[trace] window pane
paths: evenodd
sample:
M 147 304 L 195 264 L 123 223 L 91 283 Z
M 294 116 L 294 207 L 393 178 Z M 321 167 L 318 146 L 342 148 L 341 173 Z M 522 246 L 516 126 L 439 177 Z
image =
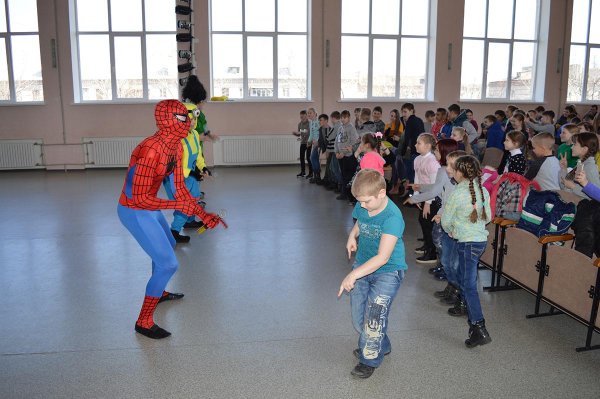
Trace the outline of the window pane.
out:
M 108 35 L 79 35 L 80 64 L 82 96 L 83 100 L 112 100 L 111 77 L 111 70 L 109 44 L 109 39 Z
M 211 0 L 211 27 L 213 31 L 242 31 L 242 0 Z
M 484 64 L 484 40 L 463 40 L 461 78 L 461 90 L 460 99 L 482 99 L 482 94 L 483 70 Z
M 275 31 L 275 0 L 245 0 L 245 31 L 264 31 L 271 32 Z
M 176 31 L 176 15 L 173 11 L 176 4 L 175 0 L 145 0 L 145 22 L 147 31 Z
M 413 99 L 425 98 L 426 67 L 427 63 L 427 55 L 428 39 L 410 38 L 402 38 L 401 42 L 400 67 L 400 98 Z
M 400 4 L 400 0 L 372 0 L 372 27 L 371 29 L 373 34 L 388 34 L 399 35 L 399 30 Z
M 369 20 L 368 16 L 370 15 L 369 4 L 369 0 L 342 0 L 342 33 L 360 33 L 369 34 Z
M 568 86 L 567 101 L 582 101 L 583 91 L 583 86 L 585 65 L 586 47 L 579 45 L 571 45 L 570 49 L 569 68 Z
M 538 25 L 537 23 L 538 17 L 538 0 L 517 0 L 516 2 L 514 38 L 518 39 L 535 40 L 537 36 L 536 30 Z
M 247 57 L 248 79 L 248 95 L 251 97 L 273 97 L 273 37 L 247 37 Z
M 489 0 L 488 20 L 488 38 L 501 38 L 510 39 L 512 34 L 513 8 L 513 2 L 504 0 Z
M 7 30 L 6 20 L 5 7 L 5 2 L 4 0 L 0 0 L 0 8 L 1 6 L 0 13 L 0 32 L 6 32 Z
M 590 0 L 574 0 L 573 5 L 572 27 L 571 36 L 571 42 L 583 43 L 587 42 L 588 22 L 589 12 L 589 6 Z
M 225 95 L 231 98 L 243 98 L 243 48 L 241 35 L 224 35 L 214 34 L 212 37 L 212 68 L 213 96 L 220 96 Z
M 600 19 L 600 1 L 592 1 L 592 9 L 591 20 L 592 22 L 590 26 L 589 39 L 589 43 L 600 43 L 600 27 L 598 22 Z
M 117 97 L 122 98 L 143 98 L 142 68 L 141 41 L 140 37 L 114 37 L 115 65 L 115 74 L 117 89 Z
M 278 39 L 278 96 L 281 98 L 307 98 L 307 35 L 280 35 Z
M 402 2 L 402 35 L 428 35 L 428 12 L 429 0 L 414 0 L 406 1 L 406 0 Z
M 173 34 L 146 35 L 147 79 L 148 77 L 148 98 L 153 99 L 179 98 L 178 84 L 177 79 L 178 74 L 177 69 L 177 61 L 176 57 L 177 51 L 177 45 Z
M 37 32 L 38 28 L 37 5 L 36 0 L 8 0 L 9 12 L 9 20 L 11 32 Z
M 16 97 L 16 101 L 43 101 L 43 91 L 39 41 L 38 35 L 22 35 L 18 36 L 13 36 L 11 40 L 12 54 L 12 62 L 15 85 Z
M 464 23 L 463 34 L 467 37 L 485 37 L 486 6 L 486 1 L 478 0 L 465 0 L 464 17 Z
M 6 43 L 4 38 L 0 38 L 0 100 L 10 100 L 10 94 L 8 74 L 8 68 L 6 54 Z
M 368 72 L 368 57 L 364 56 L 357 57 L 357 53 L 364 55 L 369 54 L 369 41 L 368 37 L 342 36 L 341 47 L 341 98 L 367 98 Z
M 77 0 L 76 6 L 77 8 L 77 27 L 79 31 L 108 31 L 108 6 L 106 0 Z
M 372 96 L 377 97 L 396 97 L 396 62 L 389 62 L 397 59 L 397 40 L 393 39 L 373 39 L 373 69 Z
M 511 85 L 510 99 L 517 100 L 529 100 L 533 98 L 533 85 L 534 79 L 536 47 L 535 43 L 527 42 L 515 42 L 513 45 L 513 51 Z
M 111 13 L 112 31 L 142 31 L 142 11 L 141 0 L 111 0 Z
M 600 48 L 591 48 L 590 51 L 588 66 L 587 83 L 586 92 L 586 96 L 585 100 L 591 101 L 592 100 L 600 100 Z
M 278 25 L 277 30 L 280 32 L 307 32 L 307 13 L 308 11 L 307 0 L 278 0 Z
M 507 43 L 489 43 L 487 59 L 488 70 L 486 96 L 489 98 L 505 98 L 507 93 L 506 91 L 508 74 L 509 58 L 510 45 Z

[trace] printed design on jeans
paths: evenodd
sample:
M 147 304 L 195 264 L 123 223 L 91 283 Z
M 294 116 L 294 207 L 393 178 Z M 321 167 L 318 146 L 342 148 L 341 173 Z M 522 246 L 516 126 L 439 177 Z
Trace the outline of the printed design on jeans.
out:
M 363 349 L 363 357 L 370 360 L 377 359 L 381 350 L 381 346 L 384 335 L 383 331 L 387 320 L 387 311 L 392 297 L 385 295 L 378 295 L 372 303 L 369 303 L 368 314 L 365 322 L 364 331 L 366 339 L 365 342 L 365 346 Z
M 374 225 L 362 222 L 359 225 L 360 236 L 373 240 L 378 240 L 381 238 L 382 232 L 382 227 L 378 225 Z

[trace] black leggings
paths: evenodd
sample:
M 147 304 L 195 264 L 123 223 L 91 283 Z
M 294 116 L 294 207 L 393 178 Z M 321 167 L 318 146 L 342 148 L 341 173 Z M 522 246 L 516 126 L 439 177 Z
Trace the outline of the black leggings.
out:
M 308 166 L 309 174 L 312 174 L 312 166 L 310 160 L 310 155 L 312 148 L 312 146 L 308 146 L 307 144 L 301 144 L 300 149 L 300 161 L 301 173 L 305 175 L 306 164 L 308 160 Z
M 580 252 L 592 258 L 594 254 L 600 257 L 600 203 L 596 201 L 584 199 L 579 202 L 575 219 L 572 226 L 575 232 L 575 249 Z
M 423 210 L 420 211 L 419 216 L 419 223 L 421 227 L 423 234 L 425 251 L 428 252 L 429 251 L 435 253 L 436 251 L 432 236 L 433 226 L 434 222 L 432 220 L 439 210 L 439 206 L 435 200 L 434 202 L 430 204 L 430 211 L 426 219 L 423 215 Z M 421 203 L 422 208 L 424 208 L 425 203 Z

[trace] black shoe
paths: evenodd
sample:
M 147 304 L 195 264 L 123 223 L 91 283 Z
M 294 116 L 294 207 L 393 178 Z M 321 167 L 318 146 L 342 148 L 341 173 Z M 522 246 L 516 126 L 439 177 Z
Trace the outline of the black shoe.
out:
M 298 174 L 297 173 L 296 177 L 305 177 L 305 173 L 303 172 L 302 172 Z
M 429 269 L 428 271 L 430 274 L 434 274 L 438 273 L 443 270 L 443 266 L 440 265 Z
M 445 271 L 442 269 L 440 272 L 436 273 L 434 273 L 434 278 L 437 280 L 442 281 L 446 281 L 447 279 L 447 277 Z
M 469 339 L 465 340 L 465 344 L 468 348 L 472 348 L 479 345 L 484 345 L 491 342 L 492 340 L 485 326 L 485 320 L 483 319 L 475 323 L 472 323 L 469 330 Z
M 349 205 L 351 206 L 355 206 L 357 202 L 357 200 L 355 199 L 350 199 L 349 201 Z
M 436 264 L 438 261 L 437 257 L 434 250 L 429 250 L 424 253 L 421 257 L 416 258 L 416 262 L 422 264 Z
M 165 295 L 161 296 L 161 297 L 158 302 L 159 303 L 172 300 L 178 300 L 184 297 L 184 294 L 182 293 L 170 293 L 170 292 Z
M 455 302 L 454 307 L 448 309 L 448 313 L 452 316 L 458 317 L 465 316 L 467 315 L 467 311 L 466 304 L 462 298 L 460 299 L 459 299 Z
M 354 356 L 358 359 L 360 359 L 360 348 L 359 350 L 358 348 L 353 351 Z M 391 352 L 391 350 L 389 351 L 385 353 L 384 352 L 384 356 L 386 356 L 390 354 Z
M 450 291 L 454 288 L 449 284 L 448 283 L 444 289 L 444 290 L 434 292 L 434 297 L 439 298 L 444 298 L 450 295 Z
M 175 239 L 177 243 L 187 243 L 190 241 L 190 237 L 188 236 L 182 235 L 178 232 L 174 230 L 171 230 L 172 234 Z
M 312 172 L 310 173 L 304 177 L 306 178 L 304 179 L 309 179 L 313 178 L 313 174 Z
M 161 328 L 158 325 L 154 324 L 150 329 L 139 326 L 136 323 L 135 327 L 135 331 L 149 338 L 156 339 L 162 339 L 170 336 L 172 334 L 171 333 Z
M 341 194 L 335 198 L 338 200 L 348 200 L 348 198 L 345 194 Z
M 200 221 L 192 221 L 190 222 L 186 222 L 182 227 L 186 229 L 191 228 L 197 229 L 203 226 L 204 224 Z
M 365 379 L 370 377 L 373 373 L 375 369 L 374 367 L 368 366 L 361 363 L 358 363 L 355 367 L 351 372 L 352 375 L 358 378 L 363 378 Z
M 341 193 L 341 192 L 340 188 L 336 186 L 333 190 L 334 192 L 335 193 L 339 193 L 337 194 Z
M 414 251 L 415 254 L 422 255 L 424 254 L 426 249 L 427 249 L 425 245 L 422 246 L 417 248 Z
M 322 186 L 326 184 L 324 181 L 324 180 L 317 178 L 315 182 L 316 182 L 317 185 Z

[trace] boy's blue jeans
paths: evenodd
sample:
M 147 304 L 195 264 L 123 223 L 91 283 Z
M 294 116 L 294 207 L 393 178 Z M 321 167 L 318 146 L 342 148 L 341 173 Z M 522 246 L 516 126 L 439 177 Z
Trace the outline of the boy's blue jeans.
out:
M 447 281 L 453 285 L 458 288 L 460 287 L 458 279 L 458 256 L 456 248 L 457 241 L 452 238 L 441 228 L 441 240 L 442 254 L 440 259 L 447 277 Z
M 360 354 L 360 363 L 373 367 L 379 367 L 383 360 L 384 354 L 391 351 L 391 344 L 387 334 L 389 311 L 393 300 L 396 295 L 404 277 L 404 270 L 395 272 L 383 273 L 373 273 L 357 280 L 353 289 L 350 293 L 352 318 L 354 327 L 359 334 L 358 346 Z M 355 263 L 354 268 L 360 266 Z
M 477 274 L 479 260 L 488 242 L 457 242 L 456 246 L 458 254 L 458 277 L 462 295 L 466 303 L 469 320 L 473 324 L 484 319 L 479 298 L 477 286 Z
M 335 155 L 335 153 L 334 152 L 332 159 L 331 158 L 330 168 L 336 180 L 336 183 L 341 184 L 342 182 L 341 171 L 339 163 L 339 161 Z

